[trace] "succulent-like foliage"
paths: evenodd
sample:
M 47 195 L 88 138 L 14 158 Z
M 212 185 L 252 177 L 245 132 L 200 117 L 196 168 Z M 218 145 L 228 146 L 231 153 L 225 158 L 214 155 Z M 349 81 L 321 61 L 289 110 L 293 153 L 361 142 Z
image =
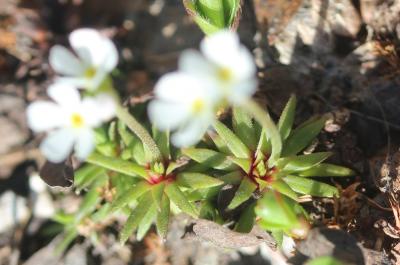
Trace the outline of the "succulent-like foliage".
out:
M 268 128 L 263 128 L 257 123 L 240 108 L 234 108 L 232 116 L 232 130 L 218 120 L 215 125 L 215 134 L 210 134 L 211 144 L 203 148 L 188 148 L 183 150 L 184 154 L 200 164 L 206 172 L 211 168 L 218 171 L 221 181 L 238 186 L 233 198 L 227 206 L 227 210 L 233 210 L 244 203 L 250 203 L 248 207 L 243 211 L 236 225 L 236 230 L 247 233 L 252 227 L 257 215 L 262 227 L 275 233 L 283 232 L 295 236 L 303 226 L 307 216 L 298 201 L 299 196 L 304 195 L 327 197 L 334 197 L 338 192 L 335 187 L 313 179 L 309 177 L 338 176 L 348 176 L 354 174 L 350 169 L 326 163 L 322 163 L 332 154 L 328 152 L 320 152 L 308 154 L 300 153 L 311 144 L 325 124 L 325 117 L 311 119 L 293 129 L 296 104 L 296 98 L 292 96 L 284 109 L 277 126 L 280 134 L 282 149 L 278 158 L 273 160 L 271 158 L 274 146 L 271 141 Z
M 127 215 L 128 219 L 120 233 L 120 240 L 123 244 L 136 230 L 138 241 L 143 238 L 153 223 L 155 223 L 159 235 L 165 237 L 168 228 L 169 218 L 171 211 L 177 212 L 181 211 L 193 217 L 197 217 L 199 212 L 193 201 L 187 196 L 194 191 L 205 191 L 210 188 L 222 185 L 222 181 L 202 173 L 191 171 L 186 168 L 187 160 L 179 160 L 179 151 L 169 144 L 169 134 L 152 128 L 152 136 L 163 157 L 154 161 L 148 150 L 138 138 L 126 128 L 121 121 L 111 123 L 107 131 L 103 129 L 98 131 L 96 151 L 87 160 L 89 164 L 81 168 L 76 174 L 76 188 L 87 191 L 78 213 L 65 218 L 66 215 L 58 214 L 56 219 L 68 227 L 67 231 L 76 236 L 80 232 L 76 229 L 88 223 L 103 222 L 105 217 L 110 217 L 117 212 Z
M 208 35 L 224 29 L 236 28 L 237 26 L 240 15 L 240 10 L 241 0 L 217 0 L 219 1 L 211 0 L 182 0 L 188 13 L 194 20 L 203 31 L 204 33 Z

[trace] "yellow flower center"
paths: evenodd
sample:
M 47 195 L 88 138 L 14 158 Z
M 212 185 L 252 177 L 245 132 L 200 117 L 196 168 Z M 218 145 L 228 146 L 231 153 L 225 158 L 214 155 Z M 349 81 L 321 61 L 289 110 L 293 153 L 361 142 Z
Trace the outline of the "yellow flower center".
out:
M 83 126 L 84 125 L 84 121 L 83 117 L 79 114 L 77 113 L 73 113 L 71 116 L 71 124 L 73 128 L 79 128 Z
M 224 82 L 227 82 L 231 80 L 233 76 L 232 72 L 229 68 L 225 67 L 222 67 L 218 69 L 218 73 L 217 74 L 219 79 Z
M 192 104 L 192 109 L 194 113 L 199 113 L 203 110 L 205 106 L 205 102 L 201 99 L 196 99 Z
M 84 75 L 85 77 L 91 79 L 89 78 L 93 78 L 96 74 L 96 69 L 92 67 L 90 67 L 86 69 Z

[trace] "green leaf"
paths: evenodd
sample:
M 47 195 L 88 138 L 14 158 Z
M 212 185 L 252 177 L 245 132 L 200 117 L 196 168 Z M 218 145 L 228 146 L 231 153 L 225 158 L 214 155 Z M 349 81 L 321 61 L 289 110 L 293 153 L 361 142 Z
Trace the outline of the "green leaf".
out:
M 235 21 L 235 17 L 238 15 L 238 11 L 240 7 L 240 0 L 223 0 L 224 9 L 225 17 L 225 21 L 227 26 L 232 27 L 233 22 Z
M 283 230 L 282 230 L 278 229 L 280 230 L 275 230 L 271 231 L 271 234 L 277 243 L 278 247 L 281 248 L 283 244 L 283 238 L 284 234 Z
M 156 217 L 157 213 L 157 208 L 155 203 L 154 202 L 149 206 L 147 206 L 147 212 L 143 218 L 138 226 L 137 236 L 137 240 L 140 241 L 142 240 L 150 228 L 152 224 Z
M 331 164 L 325 163 L 321 163 L 323 164 L 316 165 L 309 169 L 298 173 L 300 176 L 307 177 L 323 177 L 330 176 L 335 177 L 342 176 L 346 177 L 347 176 L 351 176 L 356 175 L 354 171 L 348 168 Z
M 79 188 L 81 190 L 87 187 L 93 183 L 99 175 L 104 174 L 104 170 L 103 168 L 88 164 L 87 164 L 82 167 L 76 172 L 75 173 L 74 181 L 75 187 Z
M 343 263 L 333 257 L 327 256 L 320 256 L 322 257 L 318 257 L 306 262 L 305 264 L 308 265 L 344 265 Z
M 257 185 L 253 182 L 247 177 L 245 177 L 241 182 L 240 186 L 236 192 L 234 197 L 231 202 L 228 206 L 228 209 L 233 209 L 237 207 L 241 204 L 246 201 L 252 196 L 253 192 L 257 189 Z
M 237 166 L 230 161 L 225 154 L 220 153 L 209 149 L 201 148 L 186 148 L 182 150 L 183 154 L 187 156 L 198 163 L 206 165 L 208 168 L 212 168 L 222 170 L 232 170 L 237 168 Z
M 152 198 L 151 193 L 150 191 L 145 194 L 145 195 L 141 197 L 136 208 L 132 211 L 125 224 L 125 225 L 120 233 L 120 243 L 123 244 L 125 243 L 134 231 L 138 226 L 150 208 L 148 207 L 152 202 Z
M 210 35 L 221 30 L 221 28 L 217 26 L 212 24 L 211 20 L 208 19 L 203 17 L 201 13 L 200 15 L 197 9 L 196 11 L 196 6 L 194 5 L 193 0 L 183 0 L 187 13 L 191 16 L 201 29 L 206 35 Z
M 97 153 L 93 153 L 87 158 L 87 162 L 94 164 L 113 171 L 125 174 L 131 176 L 135 177 L 140 176 L 144 178 L 147 178 L 147 174 L 145 169 L 142 167 L 136 164 L 121 159 L 104 156 Z
M 236 225 L 235 226 L 235 231 L 243 233 L 249 233 L 252 229 L 254 225 L 256 215 L 254 210 L 256 205 L 256 202 L 245 208 L 241 215 Z
M 133 141 L 129 147 L 129 149 L 131 149 L 133 159 L 136 162 L 140 165 L 145 165 L 147 164 L 146 153 L 145 149 L 141 141 L 137 140 L 139 141 Z
M 169 160 L 170 158 L 170 144 L 169 133 L 168 131 L 162 132 L 158 130 L 157 129 L 154 125 L 152 128 L 153 137 L 162 155 L 165 160 Z
M 233 155 L 233 154 L 228 147 L 225 141 L 216 133 L 212 131 L 208 131 L 207 134 L 207 135 L 213 142 L 217 148 L 219 152 L 229 155 Z
M 213 187 L 222 185 L 223 183 L 222 181 L 218 179 L 204 174 L 198 173 L 183 172 L 183 173 L 178 174 L 176 180 L 178 184 L 178 185 L 183 186 L 190 187 L 196 189 L 201 189 Z
M 179 209 L 193 217 L 197 217 L 198 214 L 197 211 L 189 201 L 188 199 L 175 183 L 168 183 L 168 185 L 166 185 L 165 191 L 169 198 Z
M 169 221 L 170 209 L 170 201 L 167 195 L 165 194 L 164 194 L 161 201 L 161 208 L 159 213 L 156 218 L 156 225 L 158 234 L 163 238 L 165 238 L 167 233 Z
M 251 166 L 251 161 L 249 159 L 232 157 L 228 157 L 232 162 L 240 167 L 243 171 L 247 173 L 250 172 Z
M 222 1 L 208 0 L 197 0 L 195 1 L 196 5 L 196 9 L 201 16 L 206 19 L 210 21 L 211 21 L 212 24 L 221 29 L 225 27 L 225 23 L 224 8 L 223 3 Z
M 325 183 L 319 182 L 308 178 L 300 177 L 290 175 L 286 177 L 285 176 L 284 180 L 293 190 L 299 193 L 304 194 L 321 197 L 329 197 L 338 196 L 338 191 L 336 187 L 329 185 Z
M 165 184 L 166 183 L 162 182 L 155 185 L 153 185 L 151 189 L 154 202 L 155 202 L 158 210 L 162 209 L 161 208 L 161 202 L 164 192 Z
M 309 121 L 304 124 L 300 126 L 289 136 L 285 142 L 283 147 L 282 156 L 290 156 L 295 155 L 301 151 L 309 145 L 316 137 L 324 126 L 325 124 L 326 118 L 323 117 L 313 121 Z
M 243 177 L 243 173 L 239 171 L 233 171 L 218 178 L 222 181 L 227 184 L 231 184 L 234 185 L 238 184 L 242 181 Z
M 208 220 L 215 221 L 218 219 L 219 219 L 218 211 L 213 205 L 210 201 L 204 201 L 202 204 L 200 212 L 199 218 Z
M 108 138 L 109 138 L 111 142 L 116 142 L 117 140 L 117 133 L 116 122 L 114 121 L 112 121 L 109 126 L 108 131 Z
M 325 160 L 330 156 L 333 154 L 330 152 L 320 152 L 318 153 L 314 153 L 306 155 L 295 156 L 282 158 L 278 160 L 277 165 L 281 170 L 281 171 L 290 172 L 297 172 L 306 170 L 312 168 L 312 167 L 317 165 Z
M 257 205 L 255 209 L 257 216 L 261 218 L 260 226 L 267 230 L 282 229 L 290 229 L 294 228 L 298 226 L 298 221 L 296 213 L 296 202 L 292 200 L 287 197 L 276 192 L 266 192 L 262 198 L 258 200 Z
M 252 118 L 251 117 L 247 115 L 247 113 L 240 108 L 238 107 L 234 107 L 233 110 L 232 123 L 235 134 L 252 150 L 255 150 L 257 145 L 256 140 L 255 130 Z
M 280 133 L 283 141 L 289 136 L 293 125 L 295 115 L 296 105 L 296 100 L 297 102 L 295 95 L 292 95 L 286 105 L 281 115 L 279 120 L 278 127 Z
M 227 127 L 222 123 L 218 121 L 216 121 L 214 125 L 214 127 L 217 132 L 227 145 L 230 150 L 236 157 L 241 158 L 250 158 L 250 151 L 240 139 Z
M 125 125 L 122 121 L 118 120 L 117 128 L 119 136 L 120 136 L 125 146 L 129 146 L 130 145 L 132 141 L 136 140 L 134 135 L 130 133 L 127 129 Z
M 275 180 L 270 183 L 271 187 L 275 190 L 285 195 L 294 200 L 297 200 L 298 197 L 295 191 L 285 182 L 280 179 L 279 180 Z
M 111 209 L 112 212 L 116 211 L 120 209 L 126 205 L 134 201 L 141 196 L 147 191 L 151 189 L 151 185 L 146 181 L 141 181 L 133 187 L 123 192 L 123 194 L 119 196 L 116 200 L 112 202 Z
M 78 213 L 76 215 L 76 219 L 78 222 L 84 217 L 95 210 L 97 205 L 99 204 L 101 199 L 100 196 L 99 191 L 99 187 L 104 186 L 106 183 L 107 179 L 108 178 L 104 177 L 96 180 L 96 182 L 92 186 L 88 192 L 86 193 L 82 202 L 80 205 Z

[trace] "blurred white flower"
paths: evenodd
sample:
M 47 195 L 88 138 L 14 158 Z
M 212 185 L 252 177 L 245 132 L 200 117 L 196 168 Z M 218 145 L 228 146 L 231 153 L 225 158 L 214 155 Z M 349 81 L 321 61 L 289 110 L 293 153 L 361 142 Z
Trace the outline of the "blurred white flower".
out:
M 85 89 L 94 90 L 98 88 L 109 73 L 117 66 L 118 60 L 118 53 L 116 48 L 112 41 L 106 37 L 102 36 L 98 31 L 91 29 L 79 29 L 72 32 L 69 36 L 69 42 L 75 54 L 63 46 L 57 45 L 53 47 L 50 51 L 49 61 L 51 66 L 55 72 L 63 76 L 58 79 L 58 81 L 67 83 L 76 87 Z
M 179 65 L 179 70 L 197 76 L 202 79 L 209 79 L 220 93 L 220 96 L 233 104 L 239 104 L 252 96 L 255 92 L 257 87 L 256 68 L 252 55 L 241 43 L 237 34 L 228 30 L 224 30 L 205 38 L 201 43 L 200 47 L 202 54 L 196 51 L 190 50 L 183 53 L 180 58 Z
M 49 87 L 48 92 L 49 97 L 55 101 L 36 101 L 28 106 L 27 111 L 28 124 L 33 131 L 38 133 L 41 132 L 50 131 L 40 146 L 41 151 L 49 161 L 56 163 L 63 162 L 74 149 L 77 158 L 83 160 L 94 150 L 94 137 L 92 129 L 101 125 L 101 123 L 110 119 L 114 116 L 116 104 L 112 96 L 105 94 L 100 94 L 94 97 L 81 99 L 79 92 L 76 88 L 62 83 L 57 83 Z
M 168 73 L 160 79 L 155 87 L 155 99 L 150 103 L 148 111 L 151 121 L 161 130 L 176 130 L 172 137 L 172 142 L 175 146 L 182 147 L 193 145 L 198 142 L 215 119 L 215 103 L 219 100 L 213 87 L 191 75 L 180 72 Z

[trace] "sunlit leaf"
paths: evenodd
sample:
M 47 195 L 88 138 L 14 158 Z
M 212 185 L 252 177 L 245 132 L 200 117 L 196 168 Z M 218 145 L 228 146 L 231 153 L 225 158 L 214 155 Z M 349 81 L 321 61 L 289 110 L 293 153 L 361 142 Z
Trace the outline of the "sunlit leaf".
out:
M 293 125 L 295 115 L 296 103 L 296 96 L 292 95 L 286 105 L 280 117 L 278 125 L 278 128 L 280 132 L 283 141 L 284 140 L 289 136 Z
M 209 168 L 211 168 L 223 170 L 232 170 L 238 167 L 233 163 L 232 162 L 232 161 L 228 159 L 226 155 L 209 149 L 201 148 L 186 148 L 182 150 L 184 154 L 200 164 L 203 164 Z
M 240 139 L 227 127 L 222 123 L 218 121 L 214 124 L 215 131 L 216 130 L 217 131 L 219 135 L 224 141 L 227 145 L 230 150 L 236 157 L 241 158 L 249 158 L 250 156 L 250 151 Z
M 146 213 L 138 226 L 137 236 L 137 240 L 140 241 L 141 241 L 146 234 L 147 233 L 156 217 L 157 213 L 157 208 L 154 202 L 152 204 L 147 206 L 147 213 Z
M 168 160 L 169 158 L 170 160 L 170 147 L 169 132 L 167 131 L 162 132 L 158 130 L 157 129 L 154 125 L 152 129 L 153 137 L 164 159 Z
M 295 130 L 292 132 L 285 142 L 283 148 L 282 152 L 282 156 L 290 156 L 295 155 L 301 151 L 309 145 L 316 137 L 324 126 L 325 124 L 326 118 L 323 117 L 316 120 L 307 122 L 305 124 L 301 125 Z
M 252 196 L 253 192 L 257 189 L 257 185 L 248 178 L 246 176 L 241 182 L 240 186 L 236 192 L 234 197 L 228 206 L 228 209 L 233 209 L 237 207 L 241 204 L 246 201 Z
M 121 232 L 120 233 L 120 244 L 124 244 L 136 229 L 146 214 L 148 212 L 149 208 L 148 206 L 152 204 L 153 200 L 150 191 L 145 194 L 145 195 L 141 197 L 136 208 L 132 211 L 127 220 Z
M 234 107 L 233 110 L 232 123 L 235 134 L 242 140 L 242 142 L 246 144 L 251 150 L 255 150 L 257 144 L 256 139 L 254 124 L 252 118 L 245 112 L 240 108 L 238 107 Z
M 322 257 L 318 257 L 306 262 L 305 265 L 343 265 L 345 264 L 341 262 L 333 257 L 329 256 L 320 256 Z
M 190 187 L 196 189 L 201 189 L 213 187 L 222 185 L 223 183 L 222 181 L 218 179 L 204 174 L 199 173 L 185 172 L 184 172 L 177 175 L 176 180 L 179 185 L 184 186 Z
M 80 188 L 78 189 L 83 189 L 85 188 L 95 181 L 96 179 L 100 174 L 104 174 L 104 170 L 103 168 L 88 164 L 86 164 L 77 171 L 75 173 L 74 181 L 75 187 Z
M 329 185 L 325 183 L 319 182 L 308 178 L 300 177 L 290 175 L 284 178 L 284 179 L 287 184 L 295 191 L 299 193 L 304 194 L 321 197 L 331 197 L 336 196 L 338 195 L 338 191 L 336 187 Z
M 237 15 L 238 15 L 238 11 L 240 7 L 240 0 L 223 0 L 225 16 L 225 20 L 226 24 L 227 25 L 231 27 L 234 22 Z
M 119 136 L 120 136 L 125 146 L 129 146 L 130 145 L 132 141 L 136 140 L 134 135 L 129 131 L 128 130 L 125 125 L 122 121 L 118 120 L 117 128 Z
M 356 175 L 354 171 L 348 168 L 331 164 L 325 163 L 321 163 L 323 164 L 316 165 L 309 169 L 298 173 L 300 176 L 309 177 L 321 177 L 330 176 L 334 177 L 343 176 L 351 176 Z
M 162 182 L 155 185 L 153 185 L 151 189 L 152 193 L 153 199 L 156 205 L 158 210 L 162 209 L 161 208 L 161 203 L 164 192 L 165 184 L 166 183 Z
M 275 180 L 270 183 L 271 187 L 275 190 L 285 195 L 294 200 L 297 200 L 298 197 L 296 193 L 287 183 L 280 179 L 279 180 Z
M 250 171 L 251 167 L 251 161 L 248 159 L 232 157 L 228 157 L 230 161 L 231 161 L 235 164 L 239 166 L 244 172 L 248 173 Z
M 163 198 L 162 196 L 160 211 L 156 218 L 156 225 L 158 234 L 163 238 L 165 238 L 167 233 L 169 221 L 170 209 L 170 201 L 167 195 L 163 193 Z
M 243 173 L 239 171 L 235 171 L 228 173 L 218 178 L 222 181 L 227 184 L 231 184 L 235 185 L 240 183 L 243 177 L 244 173 Z
M 193 217 L 197 217 L 197 212 L 193 205 L 191 204 L 186 196 L 179 188 L 176 183 L 172 182 L 173 183 L 168 183 L 165 188 L 165 191 L 169 198 L 179 209 Z
M 136 177 L 139 176 L 146 178 L 147 176 L 146 170 L 143 167 L 133 163 L 121 159 L 104 156 L 97 153 L 93 153 L 87 158 L 87 162 L 94 164 L 113 171 Z
M 112 202 L 111 211 L 116 211 L 128 204 L 131 203 L 141 196 L 147 191 L 151 189 L 151 185 L 146 181 L 142 181 L 137 184 L 120 195 L 116 200 Z
M 282 158 L 283 159 L 278 160 L 277 164 L 279 168 L 283 171 L 288 172 L 297 172 L 306 170 L 315 166 L 327 159 L 328 157 L 332 155 L 332 153 L 330 152 L 320 152 L 318 153 L 314 153 L 306 155 L 294 156 Z

